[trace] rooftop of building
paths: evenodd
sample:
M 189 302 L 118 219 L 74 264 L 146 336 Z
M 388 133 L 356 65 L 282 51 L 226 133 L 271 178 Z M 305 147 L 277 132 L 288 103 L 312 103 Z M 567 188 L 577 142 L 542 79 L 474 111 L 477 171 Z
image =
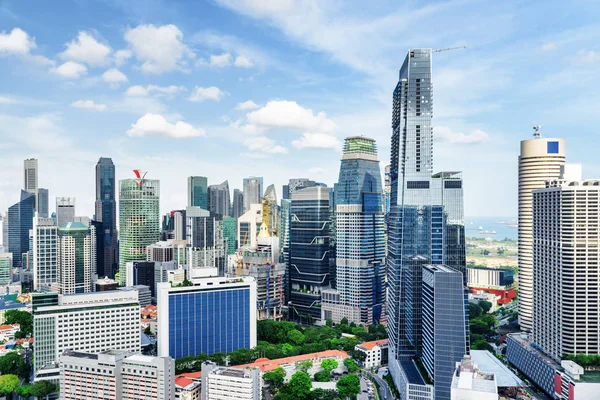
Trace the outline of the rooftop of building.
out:
M 408 384 L 426 385 L 425 381 L 419 371 L 413 360 L 400 360 L 399 363 L 406 377 Z
M 307 360 L 316 360 L 328 358 L 340 358 L 345 359 L 350 357 L 346 352 L 339 350 L 328 350 L 321 352 L 301 355 L 271 360 L 267 358 L 259 358 L 253 363 L 246 364 L 235 366 L 233 368 L 256 367 L 260 368 L 262 372 L 268 372 L 273 370 L 282 365 L 295 363 Z
M 247 378 L 250 376 L 249 372 L 253 369 L 258 367 L 246 367 L 242 369 L 235 367 L 231 368 L 223 367 L 218 367 L 211 371 L 211 374 L 215 374 L 237 378 Z
M 175 377 L 175 385 L 180 388 L 183 389 L 187 390 L 191 390 L 202 384 L 198 380 L 192 379 L 182 375 L 179 375 Z
M 389 343 L 389 339 L 381 339 L 383 340 L 378 340 L 366 342 L 362 343 L 356 346 L 358 347 L 365 350 L 372 350 L 375 346 L 379 346 L 386 345 Z
M 493 374 L 495 376 L 498 387 L 524 387 L 528 385 L 520 379 L 497 358 L 490 352 L 486 350 L 470 350 L 471 358 L 478 367 L 480 371 Z
M 25 308 L 26 306 L 25 304 L 9 300 L 0 299 L 0 310 L 4 310 L 20 308 Z
M 63 352 L 63 356 L 67 356 L 75 358 L 85 359 L 96 360 L 98 359 L 98 354 L 86 353 L 73 351 L 71 350 L 66 350 Z M 108 352 L 104 352 L 103 354 L 109 354 Z
M 446 265 L 440 264 L 435 264 L 437 265 L 430 264 L 423 267 L 433 272 L 438 272 L 455 273 L 459 273 L 458 271 L 453 268 Z
M 20 328 L 20 324 L 16 323 L 17 324 L 7 325 L 0 325 L 0 331 L 11 330 L 16 328 Z
M 64 225 L 63 225 L 58 229 L 63 230 L 85 230 L 89 229 L 89 226 L 87 226 L 81 222 L 69 222 Z
M 549 365 L 556 369 L 560 369 L 561 365 L 541 350 L 537 345 L 532 342 L 527 334 L 523 333 L 515 333 L 513 334 L 508 334 L 507 337 L 511 338 L 520 344 L 524 348 L 530 352 L 534 354 L 540 359 Z

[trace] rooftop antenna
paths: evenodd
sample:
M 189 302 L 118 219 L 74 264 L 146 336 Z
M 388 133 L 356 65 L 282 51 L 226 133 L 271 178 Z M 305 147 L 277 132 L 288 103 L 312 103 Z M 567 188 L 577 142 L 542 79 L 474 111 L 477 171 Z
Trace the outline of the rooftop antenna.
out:
M 541 138 L 541 131 L 540 133 L 541 126 L 537 125 L 538 126 L 533 126 L 534 132 L 533 136 L 537 139 Z
M 434 50 L 431 52 L 436 53 L 447 51 L 461 49 L 466 49 L 467 47 L 467 45 L 463 45 L 465 46 L 460 46 L 456 47 L 446 48 Z

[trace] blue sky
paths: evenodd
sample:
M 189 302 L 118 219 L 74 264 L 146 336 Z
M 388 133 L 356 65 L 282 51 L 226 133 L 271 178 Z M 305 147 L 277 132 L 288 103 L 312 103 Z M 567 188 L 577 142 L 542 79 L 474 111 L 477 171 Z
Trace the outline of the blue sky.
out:
M 36 157 L 40 163 L 39 186 L 49 188 L 52 210 L 55 195 L 77 197 L 77 215 L 93 215 L 94 166 L 100 156 L 113 157 L 119 179 L 133 176 L 131 169 L 148 170 L 148 177 L 161 179 L 161 211 L 184 207 L 187 175 L 206 175 L 212 185 L 229 179 L 230 188 L 241 188 L 244 176 L 264 176 L 265 185 L 276 183 L 278 194 L 289 177 L 308 177 L 332 185 L 337 178 L 343 137 L 360 134 L 377 139 L 382 169 L 389 162 L 391 99 L 399 68 L 409 48 L 423 47 L 440 48 L 468 45 L 468 49 L 437 53 L 434 58 L 435 170 L 464 170 L 465 212 L 467 216 L 515 216 L 519 141 L 531 136 L 533 125 L 542 125 L 543 135 L 566 138 L 568 161 L 584 163 L 584 178 L 600 178 L 597 131 L 600 121 L 600 5 L 595 1 L 350 1 L 322 0 L 98 1 L 68 0 L 54 1 L 0 0 L 0 211 L 17 202 L 22 181 L 22 159 Z

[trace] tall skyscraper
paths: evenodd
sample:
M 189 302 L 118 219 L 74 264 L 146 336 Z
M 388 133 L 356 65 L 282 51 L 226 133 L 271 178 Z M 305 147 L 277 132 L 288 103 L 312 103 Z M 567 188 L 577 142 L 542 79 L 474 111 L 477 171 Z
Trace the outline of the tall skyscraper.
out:
M 228 181 L 225 181 L 219 185 L 211 185 L 208 187 L 209 201 L 209 205 L 208 210 L 213 213 L 218 214 L 222 216 L 229 216 L 230 208 L 230 195 Z
M 518 195 L 519 207 L 518 240 L 519 315 L 519 323 L 522 330 L 532 331 L 533 313 L 533 207 L 533 190 L 544 188 L 546 180 L 554 180 L 559 177 L 561 167 L 565 162 L 565 143 L 564 139 L 548 138 L 542 138 L 538 127 L 535 128 L 534 139 L 522 140 L 519 159 L 519 191 Z
M 24 160 L 24 185 L 23 189 L 27 192 L 33 194 L 35 199 L 34 211 L 37 210 L 38 204 L 38 160 L 33 158 Z
M 239 348 L 253 348 L 256 344 L 256 283 L 253 278 L 221 278 L 192 279 L 193 286 L 173 287 L 168 283 L 158 284 L 158 342 L 158 355 L 179 358 L 203 353 L 209 355 L 218 352 L 229 353 Z
M 9 237 L 9 233 L 8 228 L 9 226 L 8 213 L 1 213 L 0 211 L 0 236 L 1 238 L 0 243 L 0 247 L 4 248 L 3 249 L 3 253 L 9 251 L 8 241 Z
M 189 176 L 187 182 L 187 195 L 188 199 L 187 206 L 192 206 L 199 207 L 203 209 L 208 210 L 209 205 L 208 190 L 208 181 L 206 177 L 200 176 Z
M 236 236 L 237 225 L 235 217 L 223 217 L 223 235 L 227 242 L 227 249 L 226 253 L 229 255 L 235 254 L 237 248 L 236 241 L 237 234 Z
M 546 188 L 533 191 L 533 294 L 533 341 L 547 354 L 559 362 L 564 355 L 585 354 L 596 355 L 600 353 L 600 333 L 599 320 L 600 298 L 598 294 L 600 290 L 600 278 L 598 271 L 600 264 L 600 239 L 597 228 L 600 223 L 600 180 L 582 180 L 573 181 L 560 179 L 547 182 Z
M 232 216 L 236 219 L 240 217 L 240 216 L 244 214 L 244 198 L 243 193 L 242 191 L 238 189 L 234 189 L 233 196 L 233 205 Z
M 111 158 L 101 157 L 96 165 L 96 187 L 95 220 L 102 223 L 102 232 L 95 232 L 99 239 L 103 239 L 103 253 L 101 258 L 103 263 L 97 266 L 99 276 L 114 276 L 117 267 L 118 247 L 117 218 L 115 167 Z
M 326 187 L 312 187 L 299 190 L 292 194 L 291 209 L 290 242 L 290 269 L 289 273 L 291 290 L 289 305 L 290 315 L 295 319 L 302 319 L 306 321 L 307 316 L 315 320 L 321 320 L 321 310 L 319 306 L 322 291 L 330 287 L 330 275 L 329 262 L 330 254 L 329 237 L 330 223 L 329 192 Z
M 0 285 L 9 285 L 12 281 L 12 253 L 6 253 L 0 252 Z
M 70 222 L 58 228 L 58 256 L 57 291 L 61 294 L 66 294 L 85 293 L 92 292 L 94 287 L 94 282 L 97 278 L 96 255 L 96 233 L 93 226 L 85 225 L 81 222 Z
M 263 189 L 263 177 L 250 177 L 243 180 L 244 211 L 247 212 L 252 204 L 259 204 Z
M 32 256 L 33 272 L 33 289 L 37 291 L 45 292 L 50 290 L 51 286 L 58 281 L 58 231 L 55 219 L 51 218 L 41 218 L 38 211 L 34 219 L 33 226 Z
M 434 399 L 439 400 L 450 400 L 452 380 L 456 363 L 461 361 L 467 350 L 465 337 L 469 334 L 464 323 L 465 318 L 463 274 L 444 265 L 427 265 L 422 270 L 422 319 L 427 322 L 422 325 L 423 350 L 421 359 L 425 369 L 434 382 Z
M 9 208 L 8 213 L 8 234 L 9 238 L 8 247 L 8 251 L 13 254 L 13 267 L 24 267 L 21 256 L 29 251 L 29 233 L 33 226 L 33 220 L 35 205 L 35 196 L 28 192 L 22 190 L 20 201 Z
M 291 195 L 297 191 L 303 188 L 311 187 L 316 186 L 316 182 L 306 178 L 293 178 L 288 180 L 288 185 L 284 185 L 283 194 L 283 199 L 291 199 Z
M 42 188 L 38 188 L 37 206 L 37 210 L 39 213 L 40 217 L 44 218 L 48 218 L 49 214 L 49 196 L 48 189 Z
M 216 214 L 196 207 L 188 207 L 186 210 L 186 217 L 187 225 L 186 229 L 188 273 L 188 277 L 193 278 L 223 276 L 225 270 L 227 250 L 227 242 L 224 236 L 223 218 L 220 214 Z
M 146 247 L 159 241 L 160 235 L 160 214 L 159 210 L 160 184 L 158 180 L 150 180 L 145 178 L 146 173 L 135 169 L 136 179 L 126 179 L 119 181 L 119 275 L 117 281 L 124 286 L 126 278 L 126 263 L 132 261 L 146 261 Z
M 337 301 L 329 302 L 324 298 L 322 306 L 324 319 L 331 318 L 337 323 L 345 317 L 352 322 L 367 325 L 381 320 L 385 296 L 385 255 L 384 218 L 382 202 L 382 184 L 375 140 L 361 136 L 346 138 L 344 146 L 335 200 L 336 230 L 336 285 L 339 296 L 329 296 Z
M 61 227 L 68 223 L 73 221 L 75 216 L 75 197 L 56 197 L 56 218 L 57 226 Z
M 431 387 L 427 387 L 414 365 L 413 359 L 421 356 L 423 349 L 413 332 L 417 332 L 423 327 L 411 325 L 413 321 L 420 322 L 413 314 L 414 307 L 421 307 L 421 295 L 420 268 L 423 264 L 448 265 L 463 274 L 463 284 L 467 284 L 464 275 L 466 269 L 462 177 L 460 172 L 440 172 L 433 175 L 432 84 L 432 49 L 411 49 L 408 54 L 399 72 L 399 80 L 393 95 L 392 132 L 390 175 L 390 212 L 388 218 L 388 253 L 387 262 L 388 284 L 387 313 L 390 342 L 390 372 L 404 399 L 408 392 L 408 387 L 415 384 L 431 395 Z M 465 332 L 468 326 L 467 315 L 463 313 Z M 410 275 L 414 280 L 409 291 Z M 466 308 L 466 293 L 462 306 Z M 449 366 L 454 369 L 454 360 Z

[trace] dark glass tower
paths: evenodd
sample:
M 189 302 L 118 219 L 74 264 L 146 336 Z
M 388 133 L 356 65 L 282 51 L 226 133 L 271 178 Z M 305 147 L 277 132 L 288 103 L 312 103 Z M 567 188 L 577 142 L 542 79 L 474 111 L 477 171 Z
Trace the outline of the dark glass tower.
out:
M 113 277 L 117 269 L 118 251 L 117 216 L 115 191 L 116 193 L 115 168 L 111 158 L 107 158 L 101 157 L 96 166 L 96 191 L 95 214 L 95 220 L 102 223 L 102 232 L 97 231 L 97 236 L 103 239 L 103 249 L 98 248 L 97 251 L 103 251 L 103 254 L 97 257 L 102 263 L 97 265 L 97 272 L 99 276 L 109 276 Z
M 8 249 L 13 255 L 13 267 L 27 267 L 22 264 L 22 254 L 29 252 L 29 232 L 33 227 L 33 220 L 35 204 L 35 194 L 21 190 L 21 194 L 20 201 L 12 206 L 8 210 L 8 232 L 9 236 Z
M 218 214 L 222 216 L 229 216 L 230 206 L 230 195 L 228 181 L 224 181 L 224 182 L 218 185 L 210 185 L 208 188 L 209 199 L 209 203 L 208 210 L 212 213 Z
M 203 209 L 208 210 L 208 181 L 206 177 L 200 176 L 189 176 L 188 179 L 188 206 L 194 206 L 199 207 Z
M 237 217 L 238 218 L 244 214 L 244 198 L 243 193 L 242 191 L 238 189 L 234 189 L 233 194 L 233 206 L 232 215 L 237 221 Z
M 462 177 L 460 172 L 442 172 L 433 174 L 433 134 L 432 123 L 433 99 L 431 49 L 412 49 L 408 54 L 399 72 L 399 80 L 393 94 L 392 130 L 390 174 L 391 188 L 388 221 L 388 253 L 387 262 L 388 284 L 388 303 L 387 312 L 390 341 L 390 371 L 402 394 L 408 383 L 423 384 L 417 379 L 413 382 L 406 378 L 414 375 L 413 359 L 422 353 L 421 333 L 422 289 L 422 278 L 421 269 L 424 264 L 444 264 L 462 273 L 464 283 L 465 261 L 465 250 Z M 465 327 L 469 323 L 465 317 Z
M 289 267 L 290 289 L 290 317 L 308 322 L 312 319 L 321 319 L 320 303 L 322 290 L 329 288 L 330 284 L 329 255 L 330 251 L 329 243 L 330 225 L 329 192 L 326 187 L 312 187 L 299 190 L 292 194 L 290 217 L 290 263 Z

